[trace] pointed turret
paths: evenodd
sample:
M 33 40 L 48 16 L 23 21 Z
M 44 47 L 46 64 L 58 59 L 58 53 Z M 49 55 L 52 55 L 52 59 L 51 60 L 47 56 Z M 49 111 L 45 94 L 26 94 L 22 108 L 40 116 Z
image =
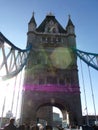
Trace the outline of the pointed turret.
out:
M 67 30 L 68 34 L 75 34 L 74 24 L 73 23 L 70 17 L 70 16 L 69 14 L 69 18 L 66 28 L 66 32 Z
M 76 47 L 76 41 L 75 37 L 76 39 L 75 31 L 75 27 L 71 19 L 70 14 L 69 17 L 68 22 L 66 28 L 66 29 L 68 40 L 69 45 L 72 47 Z
M 37 25 L 35 20 L 34 13 L 33 11 L 32 19 L 31 17 L 29 24 L 28 22 L 28 31 L 35 31 Z

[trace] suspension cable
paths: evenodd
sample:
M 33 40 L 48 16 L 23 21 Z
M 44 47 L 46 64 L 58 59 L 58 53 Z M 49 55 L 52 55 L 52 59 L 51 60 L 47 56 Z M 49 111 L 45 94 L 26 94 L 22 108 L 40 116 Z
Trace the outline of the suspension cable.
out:
M 14 87 L 12 100 L 11 107 L 11 113 L 13 111 L 13 107 L 15 95 L 15 91 L 16 85 L 17 76 L 16 75 L 15 80 Z
M 81 59 L 80 60 L 81 71 L 82 79 L 83 87 L 84 95 L 85 103 L 85 107 L 87 118 L 87 125 L 89 125 L 88 110 L 87 103 L 86 93 L 85 88 L 84 77 L 82 64 Z
M 95 116 L 95 121 L 97 121 L 96 111 L 95 102 L 93 89 L 92 82 L 91 74 L 89 66 L 88 67 L 89 76 L 90 80 L 90 84 L 92 96 L 93 103 Z
M 22 119 L 23 113 L 23 106 L 24 100 L 23 96 L 24 94 L 24 90 L 22 88 L 22 94 L 21 107 L 21 112 L 20 117 L 21 115 L 20 120 L 21 118 L 20 122 L 22 125 L 23 121 L 23 117 Z
M 24 93 L 23 86 L 23 82 L 21 83 L 22 80 L 20 82 L 22 88 L 21 89 L 21 94 L 20 107 L 20 124 L 22 124 L 22 120 L 23 108 L 23 101 L 24 103 L 23 94 Z M 21 74 L 21 80 L 22 78 L 23 80 L 24 72 L 24 67 Z
M 4 93 L 4 97 L 2 109 L 1 118 L 0 125 L 0 129 L 2 127 L 3 117 L 4 111 L 5 111 L 6 99 L 6 93 Z M 4 88 L 7 87 L 8 89 L 9 83 L 6 83 L 4 86 Z
M 21 80 L 22 82 L 21 78 L 22 80 L 22 75 L 23 69 L 20 74 L 19 82 L 19 86 L 17 98 L 16 109 L 15 117 L 17 117 L 17 111 L 19 103 L 19 97 L 21 84 L 22 83 Z
M 1 119 L 0 124 L 0 129 L 2 127 L 3 117 L 4 112 L 5 108 L 6 99 L 6 95 L 5 94 L 4 99 L 2 109 Z

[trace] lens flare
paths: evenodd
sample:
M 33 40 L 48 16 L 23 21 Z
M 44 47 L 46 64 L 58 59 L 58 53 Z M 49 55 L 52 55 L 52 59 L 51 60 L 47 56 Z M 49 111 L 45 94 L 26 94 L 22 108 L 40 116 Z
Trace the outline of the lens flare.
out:
M 62 69 L 66 69 L 67 67 L 73 63 L 74 58 L 73 57 L 73 53 L 71 49 L 70 48 L 58 47 L 53 51 L 53 52 L 50 57 L 53 65 L 54 67 Z

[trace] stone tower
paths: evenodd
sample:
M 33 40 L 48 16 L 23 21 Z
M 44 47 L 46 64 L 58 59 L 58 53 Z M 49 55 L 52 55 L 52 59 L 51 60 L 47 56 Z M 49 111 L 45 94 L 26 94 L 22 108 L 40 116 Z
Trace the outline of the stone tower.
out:
M 71 125 L 80 125 L 82 117 L 81 106 L 80 92 L 78 76 L 77 62 L 77 58 L 75 54 L 72 52 L 71 47 L 76 47 L 76 41 L 75 28 L 70 17 L 69 16 L 68 22 L 66 26 L 66 28 L 63 28 L 60 23 L 56 20 L 55 16 L 51 13 L 49 13 L 38 27 L 37 26 L 34 16 L 34 13 L 28 25 L 27 41 L 27 45 L 31 44 L 32 45 L 32 49 L 30 52 L 25 70 L 24 86 L 22 108 L 22 121 L 25 122 L 29 122 L 36 121 L 37 118 L 42 119 L 46 121 L 50 125 L 52 125 L 52 106 L 56 106 L 57 107 L 61 110 L 63 115 L 63 119 L 66 119 L 66 112 L 69 116 L 69 121 Z

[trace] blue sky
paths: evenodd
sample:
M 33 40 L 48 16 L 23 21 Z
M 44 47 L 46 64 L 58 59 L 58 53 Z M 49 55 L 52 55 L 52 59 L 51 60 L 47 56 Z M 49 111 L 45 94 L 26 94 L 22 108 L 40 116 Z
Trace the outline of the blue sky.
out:
M 18 46 L 24 48 L 25 48 L 26 40 L 26 35 L 28 27 L 28 23 L 32 15 L 33 10 L 35 13 L 35 18 L 38 26 L 40 24 L 45 17 L 47 13 L 51 11 L 56 17 L 63 27 L 66 27 L 69 13 L 75 26 L 77 42 L 77 47 L 80 49 L 94 52 L 98 52 L 97 51 L 98 44 L 97 46 L 98 41 L 97 37 L 98 31 L 98 15 L 97 11 L 98 1 L 96 0 L 28 0 L 24 0 L 18 1 L 20 0 L 15 1 L 11 0 L 10 1 L 6 0 L 1 0 L 0 3 L 1 7 L 0 8 L 0 31 L 8 37 L 9 39 L 10 40 Z
M 28 23 L 32 15 L 33 10 L 35 13 L 35 17 L 37 25 L 38 26 L 49 12 L 52 12 L 55 16 L 56 18 L 64 28 L 66 27 L 68 19 L 68 15 L 70 14 L 74 25 L 75 25 L 75 29 L 76 37 L 77 48 L 84 51 L 98 53 L 98 0 L 0 0 L 0 31 L 12 42 L 17 46 L 21 48 L 25 48 L 27 39 Z M 94 86 L 95 98 L 98 99 L 97 93 L 96 93 L 98 90 L 98 85 L 95 83 L 97 83 L 98 73 L 94 70 L 92 70 Z M 89 98 L 89 93 L 90 88 L 87 88 L 88 97 L 89 101 L 88 102 L 89 108 L 91 108 L 90 112 L 93 111 L 91 106 L 90 106 L 92 101 Z M 87 84 L 90 81 L 86 80 L 85 83 L 86 81 L 87 86 L 91 86 Z M 98 108 L 98 104 L 96 100 L 96 105 L 98 110 Z M 81 91 L 83 91 L 82 89 L 81 87 Z M 98 111 L 97 110 L 97 115 L 98 113 Z M 85 108 L 84 106 L 83 109 Z

